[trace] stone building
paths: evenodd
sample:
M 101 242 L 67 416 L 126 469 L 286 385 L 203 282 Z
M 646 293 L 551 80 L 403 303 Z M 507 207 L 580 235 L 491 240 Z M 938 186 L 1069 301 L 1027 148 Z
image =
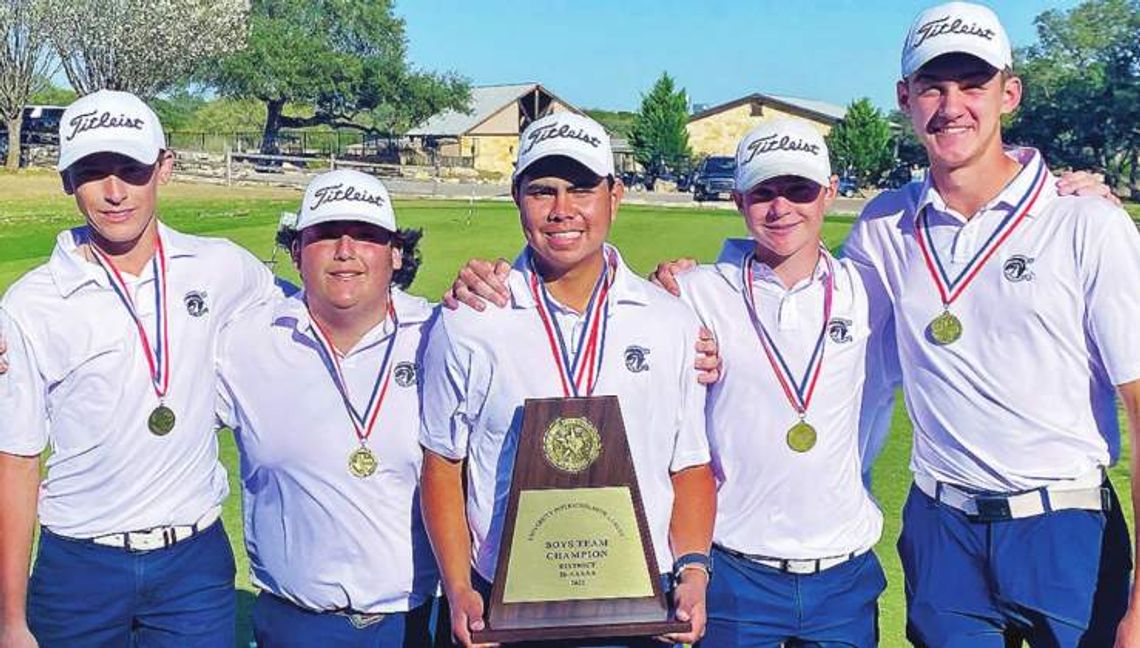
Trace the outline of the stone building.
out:
M 414 145 L 430 153 L 438 163 L 444 166 L 468 166 L 490 177 L 504 179 L 512 173 L 518 139 L 522 130 L 533 120 L 551 113 L 567 111 L 581 113 L 579 109 L 562 100 L 538 83 L 471 87 L 470 113 L 448 110 L 438 114 L 406 133 Z
M 846 109 L 826 102 L 789 97 L 753 93 L 743 97 L 698 111 L 691 116 L 686 127 L 690 146 L 695 156 L 700 157 L 711 155 L 733 155 L 740 139 L 759 123 L 776 118 L 791 117 L 808 121 L 825 135 L 845 116 Z

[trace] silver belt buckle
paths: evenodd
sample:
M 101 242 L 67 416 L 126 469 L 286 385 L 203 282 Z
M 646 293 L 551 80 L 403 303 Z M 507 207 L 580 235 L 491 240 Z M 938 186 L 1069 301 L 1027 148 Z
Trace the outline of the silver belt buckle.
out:
M 359 630 L 364 629 L 383 621 L 386 616 L 386 613 L 344 613 L 354 628 Z

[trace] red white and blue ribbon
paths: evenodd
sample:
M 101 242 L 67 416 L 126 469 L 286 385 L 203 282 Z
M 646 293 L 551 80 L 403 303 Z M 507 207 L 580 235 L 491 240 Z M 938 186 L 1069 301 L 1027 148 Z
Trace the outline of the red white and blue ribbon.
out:
M 831 318 L 834 287 L 834 269 L 831 257 L 821 245 L 820 255 L 827 268 L 823 283 L 823 316 L 820 331 L 803 375 L 797 380 L 778 347 L 764 326 L 756 306 L 753 284 L 755 256 L 750 254 L 742 266 L 742 290 L 746 307 L 768 361 L 788 401 L 802 420 L 805 416 L 823 367 L 824 351 L 828 324 Z
M 112 288 L 136 325 L 138 336 L 141 342 L 147 362 L 154 391 L 160 402 L 164 400 L 169 387 L 171 361 L 169 347 L 167 298 L 167 264 L 161 237 L 156 234 L 155 241 L 155 252 L 151 261 L 155 287 L 155 321 L 153 345 L 141 318 L 137 311 L 129 289 L 120 272 L 109 257 L 94 245 L 90 245 L 97 263 L 106 274 Z
M 310 315 L 312 330 L 322 356 L 353 424 L 358 439 L 363 446 L 371 435 L 387 392 L 391 376 L 390 363 L 396 343 L 399 327 L 398 319 L 389 294 L 387 315 L 392 321 L 392 332 L 371 391 L 365 410 L 362 414 L 352 402 L 340 363 L 341 356 L 315 318 Z
M 607 251 L 603 269 L 596 282 L 583 315 L 584 325 L 574 348 L 569 348 L 560 329 L 554 319 L 553 313 L 557 307 L 540 278 L 533 261 L 533 256 L 529 257 L 530 269 L 530 287 L 558 370 L 564 397 L 592 396 L 600 374 L 610 307 L 608 296 L 616 275 L 616 258 Z
M 948 308 L 964 291 L 998 249 L 1024 220 L 1036 202 L 1047 182 L 1049 175 L 1042 159 L 1038 156 L 1034 180 L 1021 198 L 998 225 L 992 234 L 969 261 L 956 278 L 951 279 L 938 255 L 928 224 L 928 210 L 924 209 L 916 220 L 917 240 L 927 268 L 937 288 L 944 307 Z

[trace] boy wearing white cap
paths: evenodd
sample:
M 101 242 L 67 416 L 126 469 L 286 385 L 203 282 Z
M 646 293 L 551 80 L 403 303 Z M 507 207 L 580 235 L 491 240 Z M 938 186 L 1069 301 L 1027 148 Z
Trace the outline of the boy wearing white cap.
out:
M 872 548 L 881 535 L 882 515 L 863 483 L 862 455 L 873 455 L 886 430 L 897 372 L 889 336 L 889 303 L 880 296 L 869 296 L 853 263 L 834 259 L 820 243 L 823 217 L 836 195 L 837 179 L 832 176 L 826 143 L 815 128 L 799 120 L 777 120 L 759 125 L 738 144 L 734 198 L 753 239 L 727 241 L 717 263 L 677 277 L 680 293 L 717 340 L 722 364 L 719 381 L 710 388 L 705 411 L 713 468 L 718 483 L 713 555 L 716 577 L 709 584 L 707 632 L 700 646 L 779 646 L 791 642 L 828 645 L 873 646 L 877 642 L 876 601 L 886 582 Z
M 1122 397 L 1135 447 L 1140 416 L 1140 339 L 1132 328 L 1140 316 L 1140 236 L 1125 212 L 1100 200 L 1058 196 L 1037 150 L 1002 150 L 1001 118 L 1018 108 L 1021 81 L 1012 75 L 1009 41 L 994 12 L 980 5 L 954 2 L 923 11 L 913 23 L 903 48 L 898 100 L 931 158 L 927 180 L 879 196 L 867 206 L 844 247 L 848 256 L 870 269 L 891 298 L 907 403 L 914 425 L 913 484 L 905 510 L 899 549 L 907 579 L 908 637 L 919 646 L 1003 646 L 1003 633 L 1039 646 L 1112 646 L 1135 646 L 1140 639 L 1134 608 L 1128 608 L 1131 561 L 1123 515 L 1103 471 L 1120 451 L 1113 389 Z M 1140 493 L 1132 470 L 1134 506 Z
M 253 609 L 254 634 L 260 647 L 301 648 L 323 645 L 369 648 L 431 645 L 429 621 L 439 576 L 419 512 L 418 486 L 422 455 L 418 441 L 420 408 L 418 392 L 421 339 L 435 311 L 427 301 L 402 292 L 415 276 L 417 231 L 398 229 L 389 193 L 377 178 L 355 171 L 337 170 L 314 177 L 305 191 L 291 249 L 303 283 L 303 292 L 244 312 L 223 330 L 218 347 L 219 419 L 234 430 L 241 454 L 245 534 L 253 581 L 261 590 Z
M 876 646 L 877 642 L 877 599 L 887 582 L 872 548 L 881 535 L 882 515 L 864 484 L 862 455 L 881 439 L 891 408 L 896 371 L 889 335 L 889 304 L 867 292 L 855 264 L 833 258 L 819 240 L 825 213 L 837 195 L 837 178 L 832 175 L 826 144 L 817 130 L 805 121 L 784 119 L 765 122 L 746 135 L 737 148 L 734 198 L 752 240 L 728 240 L 717 262 L 677 277 L 681 295 L 716 337 L 722 361 L 721 379 L 710 388 L 705 411 L 718 495 L 713 554 L 715 573 L 708 595 L 708 631 L 701 645 L 708 648 L 798 645 Z
M 470 646 L 470 631 L 482 629 L 486 598 L 495 569 L 523 402 L 528 398 L 616 394 L 620 399 L 630 450 L 642 496 L 656 561 L 666 576 L 674 565 L 682 575 L 672 594 L 678 618 L 693 621 L 692 633 L 671 639 L 692 642 L 703 632 L 709 546 L 715 501 L 703 416 L 704 390 L 692 377 L 698 322 L 684 304 L 631 273 L 606 239 L 622 196 L 623 186 L 613 178 L 613 159 L 607 134 L 595 121 L 575 114 L 559 113 L 534 121 L 521 135 L 513 191 L 527 243 L 507 278 L 514 291 L 510 306 L 480 314 L 470 309 L 444 311 L 430 333 L 425 354 L 421 442 L 424 447 L 423 500 L 425 520 L 441 570 L 456 639 Z M 625 645 L 655 645 L 651 639 L 610 642 Z
M 256 259 L 230 242 L 183 235 L 158 222 L 157 189 L 170 178 L 173 162 L 156 115 L 138 98 L 123 92 L 101 91 L 76 100 L 65 112 L 60 123 L 60 171 L 65 191 L 74 196 L 87 224 L 61 233 L 51 259 L 13 284 L 0 304 L 0 326 L 8 345 L 9 368 L 0 381 L 0 488 L 7 498 L 0 510 L 0 638 L 6 646 L 183 646 L 231 646 L 234 640 L 233 556 L 218 516 L 228 490 L 214 432 L 214 373 L 201 360 L 212 357 L 219 328 L 234 313 L 269 297 L 275 290 L 271 274 Z M 30 585 L 26 574 L 37 511 L 42 532 Z M 50 445 L 46 476 L 41 485 L 39 455 Z

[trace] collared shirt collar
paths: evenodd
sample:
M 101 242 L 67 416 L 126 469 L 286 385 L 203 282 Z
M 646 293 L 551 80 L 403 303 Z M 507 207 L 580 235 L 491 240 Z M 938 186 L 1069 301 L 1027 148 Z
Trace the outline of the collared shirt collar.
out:
M 60 295 L 66 298 L 88 283 L 93 282 L 102 286 L 108 286 L 106 276 L 95 263 L 88 261 L 80 251 L 80 246 L 90 242 L 90 226 L 84 225 L 58 233 L 56 245 L 48 262 L 48 266 Z M 198 244 L 193 238 L 171 229 L 159 221 L 158 230 L 168 259 L 197 256 Z
M 748 258 L 754 253 L 756 242 L 751 239 L 726 239 L 715 266 L 719 274 L 737 291 L 742 290 L 742 267 Z M 831 267 L 835 266 L 836 262 L 830 253 L 824 248 L 814 270 L 810 280 L 801 281 L 794 286 L 784 287 L 770 267 L 758 260 L 754 272 L 761 278 L 779 286 L 788 292 L 795 291 L 810 284 L 821 280 L 827 276 L 829 267 L 824 258 L 824 254 L 832 260 Z
M 610 291 L 611 298 L 617 303 L 648 304 L 648 297 L 644 283 L 639 281 L 625 263 L 617 248 L 607 243 L 605 247 L 605 253 L 614 255 L 616 262 L 616 275 Z M 512 272 L 507 282 L 511 292 L 512 307 L 519 309 L 535 308 L 536 304 L 529 283 L 532 272 L 529 261 L 531 252 L 529 247 L 524 247 L 514 262 L 513 267 L 517 272 Z
M 300 290 L 293 295 L 279 299 L 273 308 L 273 325 L 290 327 L 299 334 L 311 339 L 313 336 L 311 331 L 312 321 L 305 300 L 304 290 Z M 434 315 L 434 307 L 426 299 L 408 294 L 393 285 L 391 289 L 391 298 L 401 327 L 419 324 L 428 320 Z M 382 340 L 392 333 L 390 319 L 386 318 L 361 338 L 361 343 Z
M 1050 173 L 1043 159 L 1037 149 L 1028 147 L 1012 147 L 1004 151 L 1006 155 L 1019 162 L 1022 166 L 1018 173 L 1002 190 L 998 195 L 980 209 L 979 213 L 999 206 L 1009 209 L 1016 207 L 1019 200 L 1026 195 L 1037 176 L 1039 165 L 1044 168 L 1046 176 Z M 959 215 L 950 209 L 933 184 L 933 174 L 927 173 L 919 193 L 919 197 L 914 214 L 916 219 L 929 207 L 940 213 L 950 214 L 964 220 L 964 215 Z M 1041 211 L 1050 195 L 1055 195 L 1055 187 L 1048 183 L 1042 190 L 1040 198 L 1035 203 L 1027 216 L 1032 217 Z

